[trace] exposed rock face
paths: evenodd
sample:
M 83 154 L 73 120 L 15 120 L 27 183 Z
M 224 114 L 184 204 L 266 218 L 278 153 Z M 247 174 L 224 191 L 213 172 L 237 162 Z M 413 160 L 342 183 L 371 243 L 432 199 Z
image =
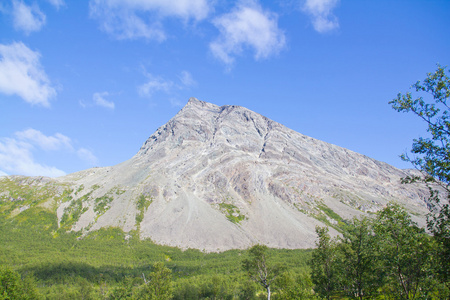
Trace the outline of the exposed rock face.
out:
M 61 177 L 59 181 L 73 185 L 72 201 L 62 203 L 57 211 L 60 220 L 76 199 L 82 199 L 84 212 L 74 225 L 73 230 L 94 230 L 104 226 L 120 226 L 126 231 L 138 228 L 142 238 L 150 238 L 157 243 L 209 251 L 220 251 L 235 248 L 245 248 L 255 243 L 263 243 L 271 247 L 286 248 L 306 248 L 314 246 L 316 225 L 324 225 L 320 220 L 334 224 L 338 218 L 324 212 L 332 210 L 343 218 L 347 218 L 380 209 L 389 201 L 396 200 L 416 215 L 415 220 L 424 223 L 422 216 L 427 212 L 423 199 L 427 192 L 410 185 L 401 185 L 400 180 L 406 173 L 389 165 L 345 149 L 305 136 L 254 112 L 239 106 L 218 106 L 191 98 L 188 103 L 176 116 L 150 136 L 135 156 L 128 161 L 112 167 L 91 169 Z M 139 207 L 137 203 L 139 197 L 147 201 L 148 208 Z M 100 210 L 98 199 L 108 199 Z

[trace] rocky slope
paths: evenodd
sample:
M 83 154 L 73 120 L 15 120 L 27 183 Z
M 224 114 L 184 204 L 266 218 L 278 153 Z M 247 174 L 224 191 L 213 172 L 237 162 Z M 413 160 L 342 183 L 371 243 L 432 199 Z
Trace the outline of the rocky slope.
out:
M 67 187 L 65 194 L 60 193 L 57 202 L 57 213 L 61 228 L 85 232 L 107 226 L 118 226 L 127 231 L 138 230 L 141 238 L 149 238 L 158 243 L 187 248 L 195 248 L 207 251 L 220 251 L 235 248 L 245 248 L 255 243 L 281 248 L 306 248 L 314 246 L 316 224 L 338 226 L 341 219 L 376 211 L 392 200 L 402 203 L 420 224 L 424 224 L 426 190 L 413 186 L 400 184 L 400 180 L 407 172 L 346 149 L 305 136 L 263 116 L 239 106 L 218 106 L 191 98 L 187 104 L 177 115 L 151 135 L 134 157 L 116 166 L 90 169 L 51 180 Z

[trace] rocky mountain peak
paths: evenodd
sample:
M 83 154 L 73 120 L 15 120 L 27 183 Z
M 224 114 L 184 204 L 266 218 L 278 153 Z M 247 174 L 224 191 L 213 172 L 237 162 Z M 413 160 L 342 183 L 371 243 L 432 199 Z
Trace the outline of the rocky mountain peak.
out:
M 92 169 L 69 175 L 60 179 L 76 191 L 84 191 L 72 194 L 73 200 L 82 199 L 84 212 L 72 228 L 76 230 L 93 230 L 106 226 L 119 226 L 126 231 L 139 229 L 141 237 L 150 238 L 158 243 L 210 251 L 219 251 L 236 248 L 245 248 L 257 242 L 279 248 L 306 248 L 314 246 L 316 225 L 336 226 L 342 219 L 376 211 L 392 200 L 402 203 L 414 214 L 413 219 L 423 225 L 426 208 L 423 200 L 426 190 L 400 184 L 400 179 L 407 174 L 403 171 L 355 152 L 305 136 L 246 108 L 232 105 L 219 106 L 193 98 L 170 120 L 154 132 L 147 140 L 136 155 L 129 160 L 113 167 Z M 100 214 L 95 204 L 106 195 L 110 202 Z M 58 217 L 63 220 L 62 216 L 70 212 L 71 202 L 61 204 Z M 149 202 L 148 208 L 144 209 L 136 204 L 139 198 Z M 332 227 L 331 233 L 338 234 Z
M 230 144 L 234 142 L 236 148 L 254 148 L 248 146 L 253 143 L 260 145 L 262 141 L 240 139 L 231 141 L 231 137 L 236 137 L 236 133 L 242 132 L 247 139 L 251 135 L 257 135 L 256 139 L 261 139 L 267 132 L 269 124 L 274 123 L 264 117 L 245 108 L 238 106 L 226 105 L 220 107 L 211 103 L 201 101 L 195 98 L 190 98 L 187 104 L 167 123 L 159 128 L 144 144 L 141 148 L 140 154 L 148 152 L 149 147 L 151 148 L 160 143 L 166 143 L 169 141 L 181 147 L 185 146 L 189 143 L 196 141 L 204 143 L 207 142 L 216 146 L 224 141 Z M 236 145 L 240 142 L 249 145 Z

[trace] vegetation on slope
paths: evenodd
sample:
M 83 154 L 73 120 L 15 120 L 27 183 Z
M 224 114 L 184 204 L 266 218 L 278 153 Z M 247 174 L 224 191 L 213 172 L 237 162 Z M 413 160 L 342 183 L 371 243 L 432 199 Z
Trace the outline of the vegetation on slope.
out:
M 241 295 L 256 294 L 257 286 L 250 282 L 241 269 L 241 258 L 245 251 L 235 250 L 219 253 L 206 253 L 191 249 L 183 251 L 177 248 L 157 245 L 148 240 L 139 240 L 137 234 L 128 235 L 117 228 L 106 228 L 95 231 L 80 240 L 75 232 L 61 232 L 57 237 L 51 233 L 58 228 L 56 214 L 37 207 L 22 212 L 13 218 L 0 216 L 0 266 L 21 275 L 23 279 L 33 283 L 36 291 L 45 299 L 113 299 L 122 291 L 138 299 L 144 289 L 145 281 L 152 277 L 155 263 L 163 263 L 171 272 L 172 291 L 174 299 L 204 299 L 214 297 L 241 299 Z M 294 274 L 305 274 L 308 269 L 307 262 L 310 256 L 310 250 L 276 250 L 270 249 L 274 261 L 286 264 Z

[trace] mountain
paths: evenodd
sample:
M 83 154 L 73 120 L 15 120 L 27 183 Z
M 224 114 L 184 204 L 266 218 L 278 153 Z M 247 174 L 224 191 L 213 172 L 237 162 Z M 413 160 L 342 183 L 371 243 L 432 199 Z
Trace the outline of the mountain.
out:
M 316 225 L 331 225 L 331 234 L 336 234 L 342 219 L 375 212 L 391 201 L 402 203 L 420 225 L 424 223 L 426 189 L 400 183 L 400 179 L 411 173 L 348 150 L 301 134 L 263 116 L 240 106 L 219 106 L 191 98 L 185 107 L 147 139 L 137 154 L 129 160 L 112 167 L 93 168 L 54 179 L 13 176 L 0 180 L 16 186 L 27 186 L 39 191 L 46 187 L 45 201 L 19 206 L 10 214 L 17 214 L 31 206 L 55 207 L 61 230 L 72 230 L 84 233 L 108 226 L 114 226 L 161 244 L 212 251 L 220 251 L 237 248 L 246 248 L 255 243 L 261 243 L 278 248 L 314 248 Z M 0 192 L 0 199 L 14 201 L 14 193 L 6 191 Z

